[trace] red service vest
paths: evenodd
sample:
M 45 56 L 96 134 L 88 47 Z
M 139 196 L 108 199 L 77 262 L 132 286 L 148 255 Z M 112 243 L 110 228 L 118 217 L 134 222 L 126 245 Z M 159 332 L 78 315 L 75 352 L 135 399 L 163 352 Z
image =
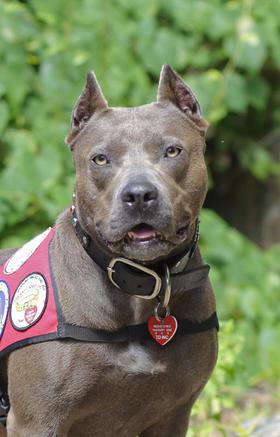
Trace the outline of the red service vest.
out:
M 58 314 L 61 314 L 58 296 L 51 270 L 51 266 L 49 256 L 49 249 L 50 243 L 54 235 L 55 229 L 49 228 L 19 249 L 0 267 L 0 356 L 17 348 L 34 343 L 45 341 L 58 338 Z

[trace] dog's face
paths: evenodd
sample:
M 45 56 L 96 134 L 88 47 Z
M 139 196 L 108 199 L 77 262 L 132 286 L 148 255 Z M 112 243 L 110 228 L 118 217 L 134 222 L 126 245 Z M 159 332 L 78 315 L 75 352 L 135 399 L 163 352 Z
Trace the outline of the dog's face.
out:
M 195 223 L 206 194 L 207 186 L 207 174 L 204 161 L 205 135 L 207 124 L 201 116 L 199 105 L 192 92 L 169 66 L 165 66 L 162 70 L 157 102 L 134 108 L 109 108 L 93 75 L 89 75 L 87 84 L 73 112 L 72 131 L 68 138 L 73 152 L 76 171 L 76 205 L 78 217 L 85 230 L 111 252 L 138 261 L 152 261 L 166 256 L 181 249 L 189 243 L 194 233 Z

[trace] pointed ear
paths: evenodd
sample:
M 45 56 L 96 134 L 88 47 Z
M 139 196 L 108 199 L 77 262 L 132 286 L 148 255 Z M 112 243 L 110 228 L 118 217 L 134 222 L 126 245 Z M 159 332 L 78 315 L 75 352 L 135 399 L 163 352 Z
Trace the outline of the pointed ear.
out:
M 195 124 L 198 129 L 204 133 L 206 132 L 208 125 L 207 121 L 202 117 L 201 109 L 198 101 L 191 89 L 187 86 L 181 78 L 168 64 L 162 66 L 158 89 L 157 102 L 163 102 L 170 101 L 184 113 L 186 114 L 191 121 Z
M 108 108 L 108 105 L 103 93 L 94 73 L 90 72 L 87 76 L 86 84 L 82 92 L 75 105 L 74 109 L 72 113 L 71 124 L 71 130 L 70 134 L 66 137 L 66 143 L 71 146 L 71 144 L 76 136 L 83 128 L 87 123 L 93 114 L 104 109 Z

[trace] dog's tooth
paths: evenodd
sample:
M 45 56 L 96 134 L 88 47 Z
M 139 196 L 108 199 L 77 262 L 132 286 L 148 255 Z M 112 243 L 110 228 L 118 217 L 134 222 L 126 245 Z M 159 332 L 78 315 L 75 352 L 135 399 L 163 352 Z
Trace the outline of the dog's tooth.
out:
M 129 238 L 129 239 L 133 240 L 134 238 L 134 237 L 133 233 L 129 231 L 127 234 Z

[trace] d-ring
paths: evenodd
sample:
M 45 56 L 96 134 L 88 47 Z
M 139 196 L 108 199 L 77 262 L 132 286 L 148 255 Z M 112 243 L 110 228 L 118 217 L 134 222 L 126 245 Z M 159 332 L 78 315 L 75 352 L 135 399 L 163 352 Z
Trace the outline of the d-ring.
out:
M 155 306 L 154 311 L 155 318 L 159 321 L 164 318 L 169 316 L 170 314 L 170 310 L 168 306 L 166 307 L 163 306 L 161 302 L 160 302 Z M 158 314 L 160 309 L 164 311 L 165 313 L 165 315 L 163 316 Z

